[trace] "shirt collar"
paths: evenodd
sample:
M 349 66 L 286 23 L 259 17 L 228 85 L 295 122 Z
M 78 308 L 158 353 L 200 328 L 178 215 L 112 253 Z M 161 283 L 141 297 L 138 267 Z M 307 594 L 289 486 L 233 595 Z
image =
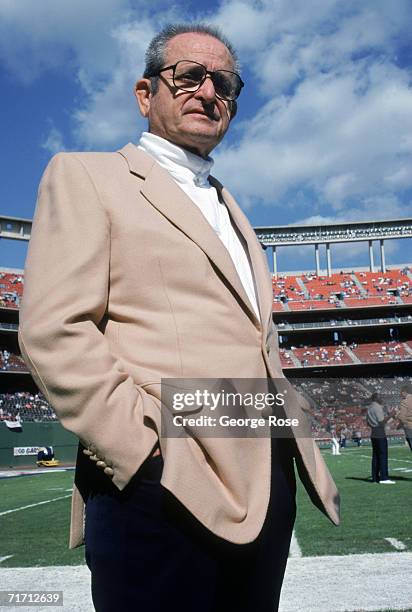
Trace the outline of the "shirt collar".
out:
M 198 186 L 210 186 L 207 180 L 214 162 L 211 156 L 205 159 L 161 137 L 151 133 L 143 132 L 138 146 L 155 159 L 158 163 L 172 174 L 177 181 L 182 182 L 192 182 Z

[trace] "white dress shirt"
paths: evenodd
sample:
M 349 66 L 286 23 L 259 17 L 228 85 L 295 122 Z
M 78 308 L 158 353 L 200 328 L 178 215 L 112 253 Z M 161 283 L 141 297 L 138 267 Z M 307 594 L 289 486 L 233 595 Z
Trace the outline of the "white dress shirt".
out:
M 230 254 L 240 279 L 257 317 L 260 321 L 259 309 L 257 304 L 256 291 L 253 276 L 247 252 L 231 222 L 226 205 L 219 201 L 216 189 L 208 183 L 208 177 L 214 162 L 212 158 L 205 159 L 186 150 L 152 133 L 143 132 L 138 147 L 155 159 L 172 177 L 179 186 L 199 208 L 218 236 Z

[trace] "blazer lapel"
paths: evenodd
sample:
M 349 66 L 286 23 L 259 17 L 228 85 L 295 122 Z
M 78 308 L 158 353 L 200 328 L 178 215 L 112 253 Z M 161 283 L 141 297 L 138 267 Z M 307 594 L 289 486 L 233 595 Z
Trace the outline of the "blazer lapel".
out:
M 249 316 L 255 325 L 259 327 L 260 323 L 248 298 L 231 257 L 224 245 L 199 209 L 163 168 L 153 159 L 134 145 L 129 144 L 118 152 L 127 160 L 131 172 L 145 179 L 141 187 L 141 192 L 148 201 L 193 241 L 200 247 L 232 287 L 247 309 Z M 258 258 L 255 252 L 251 256 L 253 269 Z M 235 203 L 230 202 L 228 208 L 231 214 L 233 209 L 238 207 Z M 241 223 L 237 223 L 241 233 L 245 235 Z M 259 287 L 258 276 L 255 270 L 256 283 Z M 248 246 L 252 241 L 245 236 Z M 258 288 L 258 294 L 260 299 L 261 289 Z M 265 321 L 262 316 L 262 325 Z M 224 202 L 228 204 L 225 196 Z
M 256 237 L 256 235 L 247 218 L 228 190 L 217 180 L 210 175 L 209 181 L 216 189 L 227 206 L 232 220 L 246 241 L 250 257 L 258 295 L 258 300 L 263 328 L 266 329 L 271 320 L 272 312 L 273 294 L 269 270 L 265 254 Z

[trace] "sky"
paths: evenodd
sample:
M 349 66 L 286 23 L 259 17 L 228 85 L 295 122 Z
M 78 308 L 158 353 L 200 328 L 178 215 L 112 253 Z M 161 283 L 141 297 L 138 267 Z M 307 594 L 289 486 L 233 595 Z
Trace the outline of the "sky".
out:
M 32 219 L 39 180 L 51 156 L 62 150 L 116 150 L 128 142 L 137 142 L 146 125 L 138 112 L 133 93 L 134 82 L 142 75 L 145 48 L 153 35 L 166 23 L 200 21 L 218 25 L 238 50 L 245 86 L 239 99 L 239 111 L 222 143 L 215 149 L 213 174 L 230 189 L 254 226 L 297 223 L 401 218 L 412 217 L 412 4 L 409 0 L 259 0 L 185 1 L 176 3 L 157 0 L 0 0 L 0 115 L 3 150 L 0 179 L 0 214 Z M 332 247 L 332 267 L 354 267 L 368 264 L 368 248 L 365 243 Z M 279 269 L 314 269 L 313 249 L 279 249 Z M 11 267 L 23 267 L 27 244 L 0 239 L 0 264 Z M 412 261 L 412 240 L 388 241 L 386 251 L 387 265 Z

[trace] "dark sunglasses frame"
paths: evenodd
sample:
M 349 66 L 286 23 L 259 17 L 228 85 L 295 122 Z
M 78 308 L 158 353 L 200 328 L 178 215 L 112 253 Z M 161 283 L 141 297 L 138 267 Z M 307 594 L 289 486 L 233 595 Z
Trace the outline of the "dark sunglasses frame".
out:
M 227 70 L 221 70 L 211 71 L 207 70 L 203 64 L 190 60 L 180 60 L 173 65 L 171 65 L 163 68 L 159 70 L 151 76 L 160 76 L 160 74 L 168 70 L 172 69 L 173 71 L 172 76 L 173 84 L 177 89 L 193 93 L 199 90 L 205 81 L 209 74 L 215 88 L 216 96 L 220 99 L 225 101 L 232 102 L 236 100 L 240 94 L 244 84 L 239 74 L 235 72 Z M 204 76 L 195 89 L 191 87 L 187 89 L 175 84 L 175 76 L 176 68 L 178 64 L 183 62 L 188 62 L 200 66 L 204 69 Z M 227 73 L 232 74 L 237 76 L 239 80 L 239 91 L 237 95 L 233 98 L 229 98 L 225 97 L 218 93 L 214 79 L 214 75 L 217 73 Z

